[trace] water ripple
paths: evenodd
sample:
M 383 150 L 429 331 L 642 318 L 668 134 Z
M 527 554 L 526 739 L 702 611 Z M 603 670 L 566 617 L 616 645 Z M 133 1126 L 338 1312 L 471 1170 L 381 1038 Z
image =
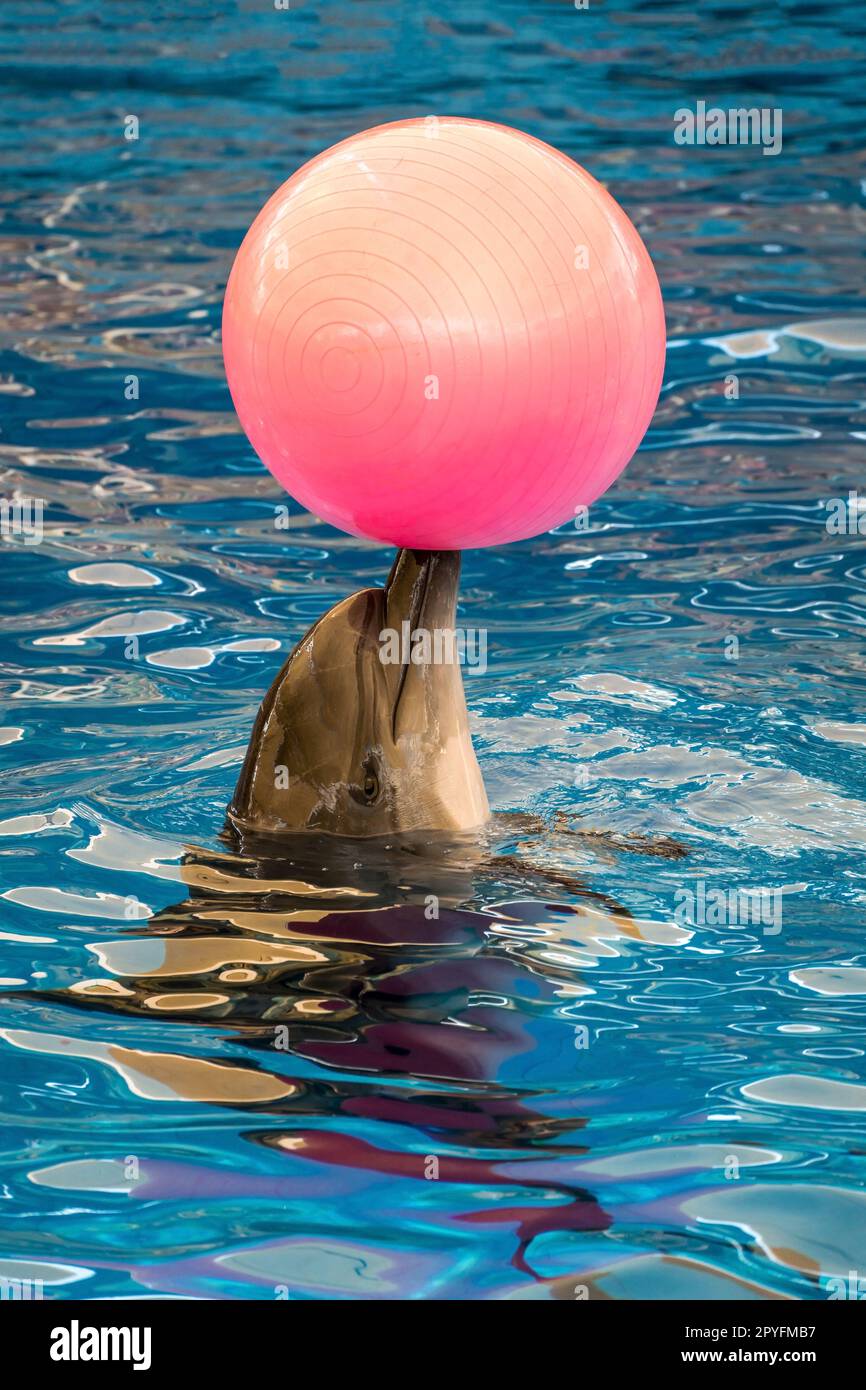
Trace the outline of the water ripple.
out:
M 0 666 L 5 803 L 0 823 L 3 1278 L 40 1278 L 55 1297 L 538 1297 L 793 1298 L 827 1297 L 827 1279 L 862 1265 L 866 800 L 863 506 L 858 502 L 866 421 L 866 325 L 862 305 L 863 188 L 853 173 L 862 130 L 862 78 L 850 47 L 865 30 L 861 10 L 747 5 L 707 18 L 664 2 L 609 10 L 477 0 L 469 7 L 293 5 L 287 13 L 224 2 L 94 13 L 76 0 L 42 23 L 16 0 L 1 12 L 4 292 L 0 329 L 2 490 L 44 500 L 42 544 L 4 536 Z M 438 108 L 514 123 L 564 148 L 611 188 L 645 236 L 665 291 L 670 343 L 663 395 L 644 448 L 587 520 L 531 542 L 465 556 L 460 619 L 489 633 L 488 670 L 466 678 L 474 734 L 494 806 L 549 821 L 543 837 L 518 824 L 492 847 L 342 861 L 309 849 L 275 865 L 237 854 L 219 835 L 259 696 L 299 634 L 331 603 L 387 573 L 388 550 L 334 533 L 292 501 L 288 531 L 274 525 L 282 496 L 241 435 L 224 382 L 218 336 L 222 295 L 233 251 L 264 197 L 307 157 L 357 128 Z M 695 97 L 784 105 L 783 154 L 676 147 L 672 112 Z M 140 140 L 124 140 L 126 113 L 139 115 Z

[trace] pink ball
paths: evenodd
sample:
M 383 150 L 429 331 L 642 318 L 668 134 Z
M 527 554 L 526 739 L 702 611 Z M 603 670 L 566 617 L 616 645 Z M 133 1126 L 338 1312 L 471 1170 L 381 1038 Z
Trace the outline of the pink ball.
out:
M 223 314 L 223 346 L 227 377 L 237 413 L 257 454 L 290 494 L 314 514 L 352 534 L 419 549 L 459 549 L 523 539 L 563 523 L 602 494 L 628 463 L 647 429 L 659 395 L 665 354 L 664 314 L 657 277 L 642 239 L 617 203 L 584 169 L 550 146 L 511 128 L 475 120 L 429 117 L 379 126 L 341 142 L 304 165 L 267 201 L 240 246 L 228 283 Z

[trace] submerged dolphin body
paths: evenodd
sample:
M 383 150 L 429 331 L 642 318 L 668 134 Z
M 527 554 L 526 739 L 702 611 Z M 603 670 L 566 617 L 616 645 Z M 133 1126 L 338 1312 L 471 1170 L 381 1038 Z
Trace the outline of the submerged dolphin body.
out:
M 399 552 L 385 587 L 366 589 L 337 604 L 313 625 L 292 652 L 262 702 L 228 815 L 231 825 L 243 835 L 320 832 L 349 837 L 371 837 L 415 831 L 463 831 L 482 826 L 489 816 L 488 801 L 470 737 L 461 671 L 452 646 L 460 565 L 460 552 L 403 550 Z M 383 633 L 406 631 L 445 635 L 446 660 L 387 662 Z

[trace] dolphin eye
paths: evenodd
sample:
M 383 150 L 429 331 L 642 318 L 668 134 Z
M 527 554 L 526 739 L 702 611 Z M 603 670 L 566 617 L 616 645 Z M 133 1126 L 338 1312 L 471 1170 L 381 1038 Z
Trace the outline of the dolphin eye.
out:
M 371 807 L 381 800 L 383 784 L 379 774 L 381 770 L 375 752 L 370 752 L 364 759 L 358 771 L 357 780 L 348 784 L 347 790 L 354 801 L 363 806 Z

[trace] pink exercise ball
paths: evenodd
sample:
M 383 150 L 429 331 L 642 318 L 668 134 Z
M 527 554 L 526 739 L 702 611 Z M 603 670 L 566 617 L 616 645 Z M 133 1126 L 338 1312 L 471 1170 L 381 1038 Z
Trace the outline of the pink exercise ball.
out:
M 618 204 L 582 167 L 536 138 L 504 126 L 469 119 L 426 117 L 376 127 L 336 144 L 298 170 L 268 201 L 243 239 L 228 280 L 223 315 L 223 349 L 228 382 L 240 422 L 259 457 L 290 494 L 315 515 L 352 534 L 418 549 L 460 549 L 524 539 L 565 522 L 603 493 L 628 463 L 647 429 L 660 391 L 665 351 L 664 316 L 658 280 L 642 239 Z

